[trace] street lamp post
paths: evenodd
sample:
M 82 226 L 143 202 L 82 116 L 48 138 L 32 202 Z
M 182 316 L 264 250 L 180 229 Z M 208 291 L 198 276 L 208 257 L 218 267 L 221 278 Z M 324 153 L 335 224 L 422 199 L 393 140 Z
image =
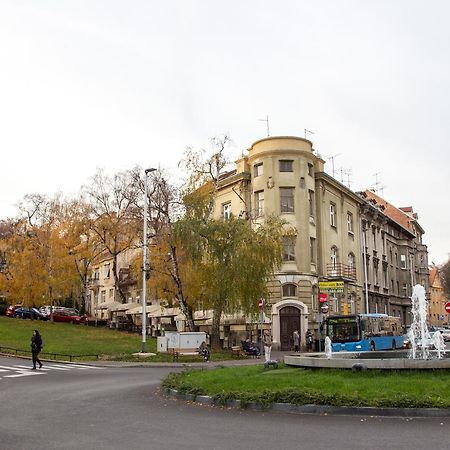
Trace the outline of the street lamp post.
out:
M 148 179 L 147 174 L 157 170 L 155 168 L 145 169 L 144 180 L 144 204 L 143 237 L 143 269 L 142 292 L 142 347 L 141 352 L 146 354 L 146 329 L 147 325 L 146 306 L 146 287 L 148 267 L 148 241 L 147 218 L 148 213 L 147 210 L 148 196 L 148 192 L 147 183 Z

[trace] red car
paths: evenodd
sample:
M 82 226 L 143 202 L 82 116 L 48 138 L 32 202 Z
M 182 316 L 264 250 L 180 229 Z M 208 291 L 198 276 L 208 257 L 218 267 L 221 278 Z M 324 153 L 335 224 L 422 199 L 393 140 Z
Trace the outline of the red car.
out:
M 11 305 L 7 308 L 6 312 L 6 316 L 11 317 L 15 317 L 16 309 L 20 308 L 23 306 L 20 304 L 16 304 L 18 305 Z
M 79 315 L 75 312 L 73 311 L 59 310 L 52 313 L 51 317 L 54 322 L 66 322 L 74 324 L 78 324 L 83 323 L 86 321 L 86 316 L 81 316 Z

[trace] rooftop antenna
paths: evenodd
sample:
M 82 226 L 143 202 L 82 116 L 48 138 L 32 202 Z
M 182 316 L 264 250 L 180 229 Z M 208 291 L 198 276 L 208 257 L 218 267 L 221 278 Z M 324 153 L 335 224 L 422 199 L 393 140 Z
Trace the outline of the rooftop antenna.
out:
M 269 116 L 267 115 L 265 119 L 258 119 L 258 121 L 262 121 L 266 122 L 267 130 L 267 137 L 269 137 L 270 136 L 269 131 Z
M 335 173 L 336 175 L 334 161 L 336 157 L 340 155 L 341 154 L 336 154 L 332 156 L 331 156 L 326 159 L 331 160 L 332 166 L 332 175 L 334 179 L 335 177 Z
M 342 184 L 346 184 L 350 190 L 351 184 L 350 176 L 352 175 L 352 169 L 345 169 L 341 168 L 341 182 Z M 345 179 L 346 176 L 346 181 Z
M 314 134 L 315 134 L 315 133 L 305 128 L 304 131 L 304 135 L 306 140 L 307 138 L 307 133 Z
M 373 185 L 373 191 L 377 194 L 378 194 L 381 187 L 381 183 L 378 178 L 378 177 L 381 173 L 382 172 L 378 172 L 372 175 L 375 177 L 375 183 Z

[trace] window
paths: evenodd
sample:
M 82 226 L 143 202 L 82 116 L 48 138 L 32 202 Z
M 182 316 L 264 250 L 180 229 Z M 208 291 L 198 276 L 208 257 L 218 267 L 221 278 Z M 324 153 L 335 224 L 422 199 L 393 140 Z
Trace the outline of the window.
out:
M 227 202 L 229 203 L 224 203 L 222 206 L 222 215 L 224 220 L 227 220 L 231 218 L 231 202 Z
M 284 237 L 283 240 L 283 261 L 295 261 L 295 238 L 293 237 Z
M 374 227 L 372 230 L 373 247 L 374 250 L 378 249 L 377 248 L 376 235 L 376 231 Z
M 400 258 L 401 268 L 404 269 L 408 268 L 407 267 L 406 255 L 402 254 L 401 253 Z
M 315 242 L 315 238 L 310 238 L 310 253 L 311 263 L 315 264 L 316 262 L 316 257 Z
M 383 286 L 386 288 L 390 287 L 389 286 L 388 281 L 388 277 L 387 266 L 383 264 L 383 269 L 382 267 L 383 275 Z
M 114 294 L 114 289 L 112 288 L 110 289 L 109 290 L 109 298 L 113 298 Z
M 349 271 L 350 275 L 353 275 L 353 273 L 355 270 L 355 256 L 353 253 L 349 253 L 348 256 L 348 263 Z
M 104 266 L 104 276 L 105 278 L 109 278 L 110 276 L 110 263 L 106 263 Z
M 102 290 L 101 293 L 101 303 L 104 303 L 106 300 L 106 290 Z
M 290 188 L 284 187 L 280 189 L 280 211 L 283 213 L 293 213 L 294 211 L 294 188 Z
M 336 206 L 334 203 L 330 203 L 330 224 L 332 227 L 336 227 Z
M 254 165 L 254 177 L 262 176 L 263 174 L 263 164 L 261 163 Z
M 379 285 L 378 270 L 378 262 L 374 261 L 373 269 L 374 285 Z
M 354 232 L 353 225 L 353 214 L 349 212 L 347 212 L 347 230 L 349 233 L 353 233 Z
M 406 297 L 408 293 L 408 288 L 407 283 L 403 283 L 403 296 Z
M 308 174 L 309 176 L 313 176 L 313 165 L 312 163 L 308 163 Z
M 354 293 L 351 293 L 349 297 L 349 313 L 351 314 L 355 314 L 356 312 L 356 303 L 355 299 L 356 297 Z
M 260 217 L 264 215 L 264 191 L 257 191 L 259 192 L 255 192 L 255 215 L 256 217 Z
M 99 280 L 99 268 L 96 268 L 94 272 L 94 280 Z
M 333 246 L 331 249 L 330 260 L 331 258 L 331 266 L 333 270 L 336 270 L 338 259 L 338 250 L 336 246 Z
M 282 296 L 285 297 L 296 297 L 297 295 L 297 286 L 294 284 L 284 284 L 282 287 Z
M 315 210 L 315 195 L 314 191 L 310 190 L 308 192 L 309 214 L 311 218 L 315 216 L 314 212 Z
M 279 163 L 279 171 L 282 172 L 293 172 L 293 161 L 291 160 L 280 160 Z

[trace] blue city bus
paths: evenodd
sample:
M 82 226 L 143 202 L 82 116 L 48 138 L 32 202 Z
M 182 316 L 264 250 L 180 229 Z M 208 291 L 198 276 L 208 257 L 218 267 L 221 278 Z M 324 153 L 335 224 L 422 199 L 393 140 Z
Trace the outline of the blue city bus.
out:
M 331 316 L 326 319 L 326 335 L 331 339 L 333 352 L 346 351 L 368 351 L 398 349 L 403 348 L 403 336 L 400 318 L 389 316 L 385 314 L 355 314 L 353 315 L 342 315 Z

